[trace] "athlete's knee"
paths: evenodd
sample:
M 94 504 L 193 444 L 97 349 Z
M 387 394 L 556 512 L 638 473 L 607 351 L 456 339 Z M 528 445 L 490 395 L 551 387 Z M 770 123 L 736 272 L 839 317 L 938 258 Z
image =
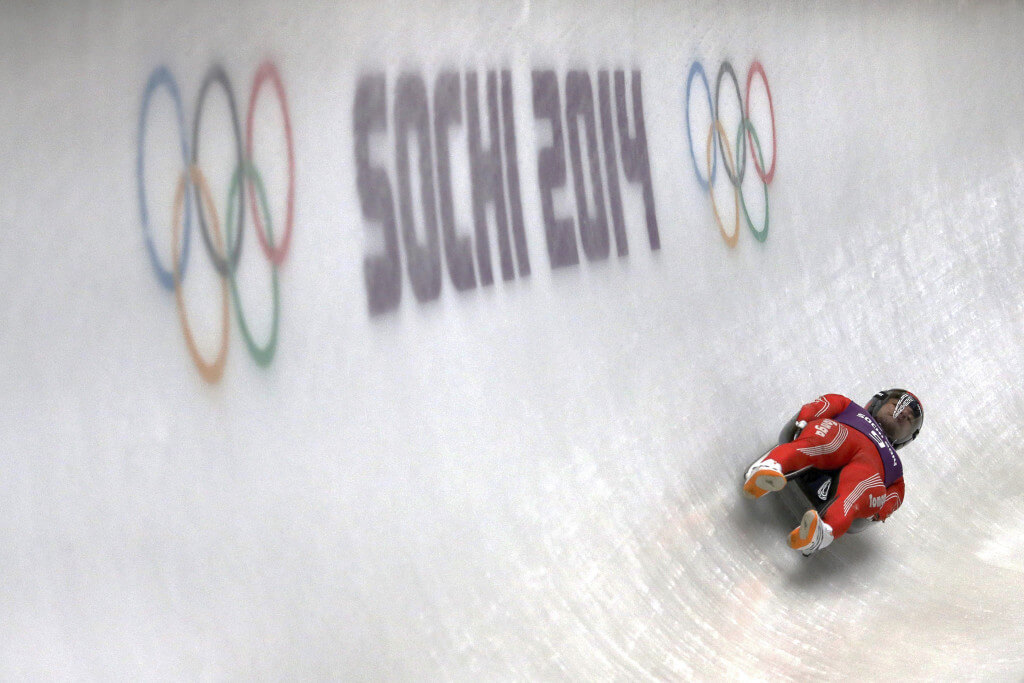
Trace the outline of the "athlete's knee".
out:
M 858 478 L 854 481 L 840 482 L 836 500 L 832 507 L 836 509 L 836 514 L 850 521 L 856 518 L 865 518 L 874 516 L 884 505 L 886 497 L 886 491 L 881 477 L 876 473 L 864 478 Z
M 809 464 L 807 456 L 798 450 L 800 440 L 782 444 L 772 448 L 767 457 L 779 463 L 782 467 L 784 472 L 788 473 L 793 472 L 808 466 Z

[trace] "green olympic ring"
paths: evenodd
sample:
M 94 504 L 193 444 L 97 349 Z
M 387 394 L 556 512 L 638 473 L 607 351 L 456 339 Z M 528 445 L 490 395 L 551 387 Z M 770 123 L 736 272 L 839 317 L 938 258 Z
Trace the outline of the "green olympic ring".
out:
M 229 264 L 228 273 L 237 319 L 246 345 L 255 362 L 262 367 L 268 366 L 275 355 L 280 311 L 279 304 L 278 265 L 271 260 L 272 274 L 273 312 L 270 336 L 265 346 L 260 347 L 254 339 L 247 323 L 237 285 L 235 264 Z M 243 175 L 255 185 L 266 228 L 266 235 L 271 251 L 275 248 L 272 224 L 264 183 L 256 168 L 250 161 L 246 160 L 239 165 L 233 174 L 228 196 L 226 252 L 231 253 L 233 239 L 237 235 L 237 231 L 232 231 L 235 204 L 234 200 L 240 189 Z
M 755 228 L 748 211 L 742 191 L 739 194 L 744 215 L 748 225 L 755 238 L 762 243 L 767 239 L 769 227 L 769 217 L 768 184 L 766 180 L 761 178 L 764 190 L 764 197 L 765 209 L 763 229 L 759 230 Z M 745 127 L 755 144 L 760 167 L 764 168 L 764 160 L 761 146 L 758 135 L 749 118 L 744 117 L 740 123 L 737 136 L 741 138 Z

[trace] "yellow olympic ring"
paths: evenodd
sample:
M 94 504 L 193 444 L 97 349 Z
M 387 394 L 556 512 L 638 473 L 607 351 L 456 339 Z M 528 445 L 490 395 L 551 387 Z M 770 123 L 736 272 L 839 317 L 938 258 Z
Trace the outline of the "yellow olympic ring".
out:
M 709 186 L 709 193 L 714 216 L 720 232 L 723 238 L 729 247 L 735 247 L 738 241 L 740 226 L 739 214 L 740 210 L 739 201 L 739 187 L 734 185 L 735 218 L 735 229 L 731 236 L 725 232 L 724 225 L 719 213 L 715 199 L 713 187 Z M 732 157 L 732 153 L 726 133 L 720 121 L 716 119 L 709 129 L 707 140 L 707 159 L 708 177 L 711 178 L 712 158 L 712 146 L 715 130 L 717 129 L 725 153 L 724 160 L 727 167 Z M 731 173 L 735 173 L 734 169 L 729 169 Z
M 172 226 L 173 264 L 173 273 L 175 297 L 186 344 L 190 355 L 200 374 L 204 380 L 212 384 L 219 381 L 225 369 L 229 337 L 229 292 L 227 279 L 221 276 L 222 302 L 222 326 L 220 347 L 213 362 L 209 363 L 203 358 L 197 346 L 189 323 L 181 285 L 181 258 L 179 244 L 185 185 L 187 180 L 199 190 L 202 202 L 206 204 L 211 218 L 210 225 L 216 249 L 226 256 L 217 213 L 210 189 L 202 172 L 197 166 L 191 165 L 188 170 L 188 175 L 183 171 L 179 178 L 174 197 Z

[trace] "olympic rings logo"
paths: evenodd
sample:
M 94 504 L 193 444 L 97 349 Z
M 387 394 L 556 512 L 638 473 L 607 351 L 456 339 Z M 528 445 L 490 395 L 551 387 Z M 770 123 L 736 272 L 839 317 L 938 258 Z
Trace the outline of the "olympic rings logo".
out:
M 138 131 L 137 178 L 141 223 L 147 251 L 160 284 L 174 294 L 187 348 L 202 378 L 211 383 L 219 382 L 226 363 L 229 333 L 229 298 L 233 299 L 237 320 L 250 355 L 259 366 L 268 366 L 275 354 L 279 322 L 278 269 L 287 257 L 293 225 L 294 193 L 294 158 L 291 124 L 283 83 L 275 64 L 266 60 L 258 67 L 252 83 L 246 120 L 244 147 L 233 88 L 224 68 L 218 64 L 208 69 L 200 88 L 194 111 L 191 140 L 187 138 L 182 100 L 176 80 L 166 66 L 158 66 L 150 75 L 143 93 Z M 154 94 L 162 88 L 168 92 L 173 102 L 179 133 L 182 167 L 174 193 L 172 216 L 172 264 L 170 268 L 162 264 L 154 244 L 145 186 L 145 145 L 149 107 Z M 221 320 L 219 348 L 213 360 L 204 359 L 196 344 L 187 313 L 182 288 L 190 254 L 193 189 L 197 190 L 196 213 L 206 251 L 221 281 Z M 262 86 L 269 81 L 272 85 L 281 110 L 287 153 L 288 182 L 284 228 L 278 244 L 275 240 L 263 179 L 253 163 L 254 112 Z M 210 86 L 219 85 L 227 96 L 235 142 L 235 165 L 226 202 L 225 223 L 226 234 L 222 234 L 216 203 L 199 163 L 199 138 L 204 104 Z M 246 196 L 263 254 L 271 265 L 273 308 L 269 338 L 262 346 L 253 339 L 239 296 L 236 273 L 243 242 Z
M 701 63 L 697 60 L 691 65 L 686 84 L 686 121 L 690 155 L 699 186 L 710 195 L 712 208 L 720 233 L 730 248 L 735 246 L 740 234 L 740 208 L 755 239 L 762 242 L 767 239 L 769 227 L 768 186 L 773 180 L 776 164 L 776 130 L 771 92 L 762 64 L 755 60 L 749 68 L 746 81 L 746 100 L 741 96 L 739 82 L 730 61 L 724 61 L 718 70 L 713 103 L 708 78 Z M 698 76 L 704 85 L 711 121 L 706 138 L 705 169 L 703 175 L 694 151 L 693 134 L 691 130 L 690 101 L 693 82 Z M 750 118 L 750 92 L 754 75 L 759 75 L 764 84 L 770 113 L 772 140 L 771 144 L 772 154 L 770 167 L 766 167 L 759 135 Z M 756 149 L 756 156 L 752 156 L 754 169 L 764 188 L 764 210 L 763 227 L 757 228 L 751 218 L 743 192 L 742 185 L 746 171 L 748 142 L 751 150 Z M 734 189 L 736 223 L 732 233 L 727 233 L 719 213 L 713 189 L 716 178 L 719 155 L 722 160 L 725 173 Z M 736 135 L 735 158 L 728 135 L 729 131 L 722 123 L 719 104 L 723 81 L 727 76 L 732 80 L 740 114 Z

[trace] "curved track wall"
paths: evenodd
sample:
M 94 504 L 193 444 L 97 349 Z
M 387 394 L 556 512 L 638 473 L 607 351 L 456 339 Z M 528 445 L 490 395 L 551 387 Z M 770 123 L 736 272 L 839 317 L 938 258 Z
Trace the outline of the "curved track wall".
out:
M 18 4 L 0 9 L 0 159 L 0 377 L 3 474 L 0 478 L 0 672 L 6 676 L 658 679 L 781 676 L 1018 677 L 1024 672 L 1020 471 L 1022 343 L 1022 129 L 1013 117 L 1024 105 L 1024 13 L 1019 6 L 736 4 L 388 3 L 292 9 L 280 4 Z M 775 501 L 742 501 L 738 477 L 800 404 L 831 390 L 862 400 L 891 385 L 911 387 L 926 403 L 926 428 L 905 454 L 907 502 L 883 528 L 847 538 L 807 561 L 784 545 L 795 518 Z

